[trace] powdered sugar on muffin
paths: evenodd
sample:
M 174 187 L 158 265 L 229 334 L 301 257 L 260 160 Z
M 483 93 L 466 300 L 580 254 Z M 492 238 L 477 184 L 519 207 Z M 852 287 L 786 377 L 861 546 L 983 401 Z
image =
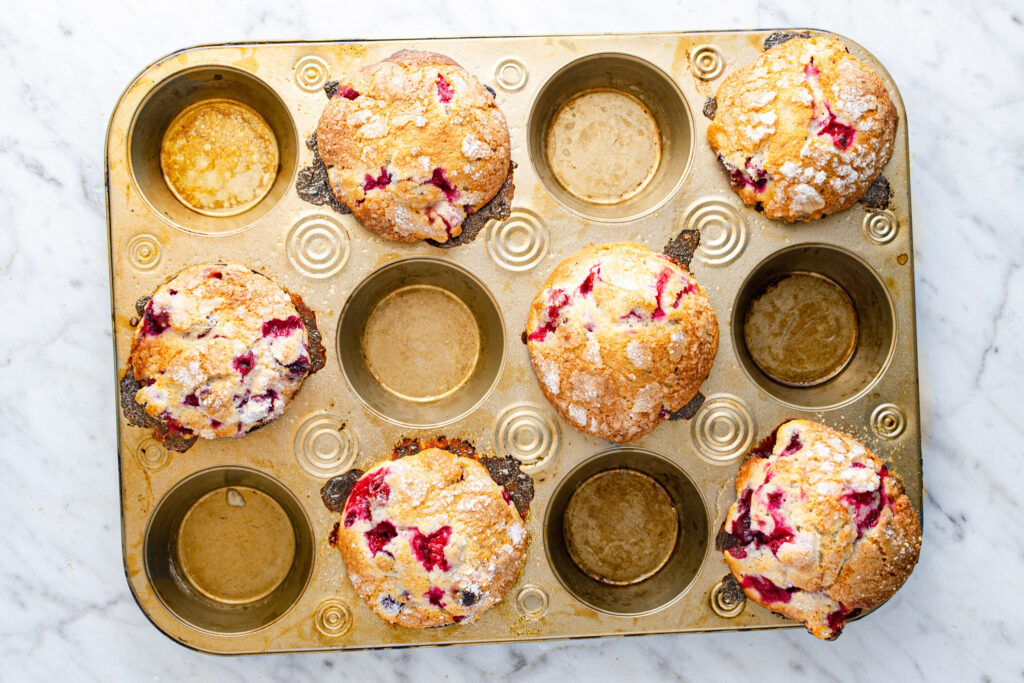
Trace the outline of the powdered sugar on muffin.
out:
M 510 139 L 506 121 L 492 95 L 476 79 L 448 57 L 431 52 L 402 51 L 380 62 L 363 67 L 343 80 L 321 116 L 317 131 L 318 148 L 335 195 L 365 227 L 387 239 L 406 242 L 430 239 L 443 243 L 461 234 L 463 218 L 481 208 L 496 195 L 511 172 Z
M 475 459 L 458 456 L 435 447 L 396 460 L 383 462 L 366 472 L 354 485 L 345 504 L 336 542 L 355 590 L 381 618 L 401 626 L 420 628 L 475 621 L 481 614 L 499 602 L 518 577 L 523 565 L 527 538 L 523 521 L 505 490 L 493 481 L 486 468 Z
M 847 619 L 866 609 L 874 608 L 892 596 L 910 576 L 920 551 L 920 523 L 899 478 L 876 456 L 852 438 L 823 425 L 805 420 L 792 420 L 778 428 L 771 453 L 755 453 L 742 465 L 736 482 L 737 501 L 731 506 L 719 537 L 719 548 L 748 598 L 791 619 L 803 621 L 813 636 L 832 639 L 839 635 Z
M 868 66 L 848 53 L 844 45 L 834 37 L 794 38 L 769 50 L 725 79 L 716 96 L 717 112 L 708 129 L 708 139 L 729 175 L 732 185 L 747 204 L 760 204 L 768 217 L 790 221 L 806 221 L 848 208 L 862 196 L 891 157 L 898 116 L 881 79 Z
M 189 267 L 157 289 L 147 304 L 133 336 L 129 364 L 140 387 L 133 398 L 152 417 L 166 424 L 170 434 L 197 435 L 206 438 L 240 436 L 281 415 L 311 369 L 308 333 L 292 299 L 270 279 L 238 264 L 208 264 Z
M 599 246 L 589 245 L 559 264 L 534 300 L 527 321 L 526 338 L 533 366 L 547 397 L 569 423 L 586 433 L 615 442 L 637 440 L 654 429 L 662 417 L 681 408 L 694 396 L 709 373 L 718 347 L 718 323 L 704 290 L 689 273 L 663 254 L 658 254 L 639 244 L 629 242 Z

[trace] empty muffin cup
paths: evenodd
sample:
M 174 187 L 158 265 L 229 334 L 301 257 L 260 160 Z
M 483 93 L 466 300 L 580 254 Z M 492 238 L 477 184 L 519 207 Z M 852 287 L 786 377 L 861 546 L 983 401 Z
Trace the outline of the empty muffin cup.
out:
M 669 460 L 653 452 L 633 447 L 603 452 L 581 463 L 565 476 L 549 503 L 544 523 L 545 546 L 551 566 L 560 582 L 573 596 L 592 609 L 614 615 L 642 615 L 665 607 L 685 593 L 697 576 L 705 560 L 709 545 L 709 517 L 702 496 L 688 475 Z
M 754 269 L 740 289 L 733 312 L 732 331 L 739 361 L 754 383 L 778 401 L 798 408 L 815 409 L 835 408 L 857 398 L 872 386 L 889 364 L 895 345 L 895 313 L 885 286 L 868 265 L 850 253 L 822 245 L 801 245 L 777 252 Z
M 598 54 L 585 57 L 562 68 L 542 88 L 531 111 L 528 127 L 528 144 L 540 181 L 562 205 L 588 218 L 610 221 L 631 219 L 652 211 L 676 191 L 692 160 L 693 127 L 686 101 L 672 80 L 654 65 L 626 54 Z
M 148 580 L 164 606 L 179 619 L 194 628 L 217 633 L 243 633 L 263 628 L 285 614 L 301 596 L 311 575 L 314 556 L 312 528 L 298 501 L 282 484 L 264 474 L 245 468 L 214 468 L 195 473 L 175 486 L 159 503 L 148 524 L 143 552 Z
M 481 281 L 459 266 L 439 259 L 411 258 L 384 266 L 358 285 L 348 299 L 339 321 L 337 347 L 343 373 L 356 396 L 375 415 L 398 425 L 421 428 L 432 428 L 456 421 L 478 407 L 494 388 L 504 363 L 505 328 L 496 302 Z
M 852 358 L 858 335 L 858 322 L 855 307 L 846 292 L 835 282 L 820 274 L 796 271 L 782 276 L 770 284 L 751 301 L 744 322 L 744 342 L 752 360 L 765 374 L 780 383 L 792 386 L 811 386 L 825 382 L 841 372 Z
M 130 171 L 138 189 L 152 209 L 180 229 L 201 234 L 229 234 L 245 228 L 266 215 L 288 191 L 297 165 L 297 134 L 290 113 L 272 89 L 249 73 L 223 66 L 196 67 L 175 74 L 156 86 L 139 106 L 128 133 Z

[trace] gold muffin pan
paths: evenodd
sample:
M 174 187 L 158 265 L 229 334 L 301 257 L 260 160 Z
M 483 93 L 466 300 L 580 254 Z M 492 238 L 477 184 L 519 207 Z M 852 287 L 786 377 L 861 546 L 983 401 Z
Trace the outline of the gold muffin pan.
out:
M 243 438 L 198 442 L 185 453 L 174 453 L 117 414 L 124 562 L 132 593 L 151 621 L 172 639 L 202 651 L 234 654 L 782 627 L 795 625 L 745 600 L 721 580 L 729 572 L 713 538 L 734 496 L 734 475 L 747 450 L 787 417 L 814 419 L 851 434 L 892 464 L 920 515 L 922 493 L 907 126 L 899 91 L 877 59 L 849 39 L 843 42 L 880 74 L 901 116 L 893 156 L 884 172 L 892 191 L 887 208 L 856 207 L 807 225 L 776 223 L 739 201 L 705 140 L 710 101 L 723 77 L 761 54 L 769 30 L 618 35 L 212 45 L 182 50 L 147 67 L 124 92 L 112 116 L 107 139 L 107 192 L 115 361 L 120 374 L 129 351 L 135 302 L 189 264 L 222 260 L 242 263 L 271 277 L 314 309 L 329 354 L 326 368 L 310 378 L 282 418 Z M 489 224 L 474 242 L 448 249 L 383 241 L 349 216 L 304 202 L 295 191 L 299 170 L 313 160 L 305 143 L 326 103 L 323 84 L 401 49 L 423 49 L 448 54 L 492 89 L 509 122 L 516 189 L 510 218 Z M 373 614 L 354 592 L 328 536 L 337 518 L 320 501 L 320 487 L 334 474 L 375 464 L 404 437 L 429 438 L 440 434 L 473 442 L 481 452 L 514 456 L 534 479 L 536 492 L 527 526 L 531 538 L 523 575 L 501 603 L 473 623 L 423 631 L 391 626 Z M 718 316 L 721 342 L 714 368 L 701 390 L 707 398 L 691 420 L 666 421 L 639 442 L 618 446 L 582 434 L 560 419 L 542 394 L 521 338 L 531 300 L 556 264 L 589 242 L 638 241 L 658 250 L 685 228 L 702 234 L 690 269 L 706 288 Z M 169 126 L 189 106 L 226 98 L 256 110 L 277 138 L 278 176 L 252 207 L 230 215 L 202 214 L 176 199 L 160 172 L 160 145 Z M 846 295 L 856 314 L 856 350 L 804 358 L 792 378 L 774 356 L 766 375 L 765 348 L 793 343 L 791 329 L 847 318 L 842 296 L 833 307 L 793 305 L 794 324 L 761 315 L 750 333 L 771 335 L 751 356 L 744 337 L 750 305 L 788 275 L 811 275 Z M 418 351 L 404 331 L 408 325 L 432 330 Z M 817 330 L 818 337 L 848 344 L 852 334 Z M 806 381 L 807 366 L 835 375 L 825 381 Z

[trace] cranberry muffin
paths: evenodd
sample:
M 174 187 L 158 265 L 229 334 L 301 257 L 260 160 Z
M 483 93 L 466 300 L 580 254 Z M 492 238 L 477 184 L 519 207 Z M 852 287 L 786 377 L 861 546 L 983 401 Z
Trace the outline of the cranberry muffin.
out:
M 319 153 L 328 170 L 328 178 L 336 198 L 350 209 L 364 227 L 389 240 L 408 242 L 430 239 L 441 244 L 460 235 L 464 218 L 480 209 L 496 195 L 512 172 L 508 126 L 492 95 L 479 81 L 448 57 L 436 53 L 403 50 L 382 61 L 364 67 L 340 81 L 316 128 Z
M 650 433 L 664 417 L 682 408 L 696 393 L 710 371 L 718 346 L 718 322 L 705 292 L 689 272 L 667 257 L 636 243 L 627 242 L 597 246 L 589 245 L 558 265 L 532 303 L 524 335 L 532 363 L 546 397 L 569 423 L 582 432 L 614 442 L 633 441 Z
M 731 506 L 717 543 L 748 598 L 775 612 L 804 623 L 813 636 L 826 639 L 838 637 L 847 619 L 885 602 L 903 585 L 915 566 L 920 549 L 921 531 L 918 517 L 898 478 L 878 457 L 854 439 L 824 425 L 806 420 L 792 420 L 778 427 L 773 447 L 764 443 L 742 466 L 736 480 L 737 501 Z
M 133 336 L 127 372 L 137 388 L 131 399 L 162 427 L 157 432 L 176 436 L 212 438 L 241 436 L 281 415 L 312 369 L 310 333 L 292 298 L 270 279 L 239 264 L 206 264 L 189 267 L 158 288 L 145 305 Z
M 335 539 L 354 589 L 377 614 L 390 623 L 411 628 L 433 627 L 474 621 L 484 612 L 499 602 L 517 579 L 523 566 L 527 536 L 524 523 L 506 490 L 496 483 L 481 462 L 437 448 L 428 448 L 417 453 L 376 465 L 358 479 L 349 493 Z
M 708 129 L 708 140 L 728 174 L 733 187 L 745 203 L 761 207 L 767 217 L 788 221 L 807 221 L 851 207 L 867 190 L 891 157 L 899 115 L 877 73 L 849 53 L 839 40 L 829 37 L 794 38 L 766 51 L 751 63 L 726 77 L 716 94 L 717 112 Z

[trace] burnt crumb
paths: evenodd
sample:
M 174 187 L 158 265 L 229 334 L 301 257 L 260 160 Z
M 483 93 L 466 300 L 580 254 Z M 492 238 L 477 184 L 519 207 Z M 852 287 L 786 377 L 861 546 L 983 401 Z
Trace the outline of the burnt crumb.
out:
M 473 591 L 467 590 L 456 590 L 454 595 L 459 604 L 464 607 L 470 607 L 477 603 L 479 599 L 479 595 Z
M 502 457 L 483 457 L 479 459 L 488 471 L 494 481 L 504 487 L 521 518 L 526 519 L 534 494 L 534 486 L 532 478 L 527 474 L 521 471 L 519 462 L 510 456 Z
M 741 544 L 738 538 L 725 530 L 725 522 L 717 533 L 715 540 L 715 549 L 720 552 L 724 552 Z
M 314 154 L 311 164 L 303 167 L 299 170 L 295 186 L 298 195 L 302 200 L 318 206 L 326 205 L 338 212 L 344 214 L 351 214 L 350 210 L 336 198 L 330 185 L 327 169 L 319 154 L 316 133 L 314 132 L 307 138 L 306 146 Z M 334 82 L 336 87 L 338 82 Z
M 774 429 L 768 436 L 761 440 L 757 446 L 751 450 L 750 455 L 765 458 L 770 457 L 774 449 L 775 444 L 777 440 L 777 435 Z
M 145 313 L 145 309 L 152 297 L 151 295 L 147 295 L 142 297 L 136 302 L 135 307 L 136 312 L 139 320 L 143 318 Z M 133 327 L 136 323 L 133 323 Z
M 524 330 L 521 334 L 521 340 L 524 345 L 528 343 L 528 335 L 526 331 Z
M 315 314 L 305 303 L 299 295 L 291 294 L 291 299 L 299 314 L 307 333 L 310 362 L 307 377 L 316 373 L 326 365 L 326 350 L 322 343 L 322 335 L 317 326 Z
M 696 230 L 684 229 L 674 238 L 667 243 L 663 249 L 663 253 L 676 263 L 684 268 L 688 269 L 692 260 L 694 253 L 699 246 L 700 238 L 700 232 Z
M 186 452 L 196 441 L 199 436 L 191 433 L 186 434 L 171 430 L 167 424 L 151 416 L 145 411 L 144 406 L 135 401 L 135 397 L 141 386 L 135 376 L 130 359 L 119 383 L 120 397 L 120 403 L 125 419 L 131 424 L 141 428 L 154 430 L 153 435 L 159 441 L 169 450 L 177 452 Z M 150 297 L 145 297 L 147 302 Z
M 394 447 L 392 459 L 399 459 L 419 452 L 423 450 L 434 448 L 447 451 L 457 456 L 478 459 L 476 449 L 470 442 L 459 439 L 449 439 L 443 435 L 432 439 L 422 441 L 406 437 Z
M 326 508 L 331 512 L 342 513 L 349 495 L 356 482 L 365 473 L 358 469 L 352 469 L 327 481 L 320 491 L 321 498 Z
M 443 436 L 441 436 L 436 439 L 426 442 L 426 447 L 431 448 L 439 448 L 450 452 L 458 456 L 462 457 L 477 458 L 477 452 L 474 446 L 468 441 L 457 439 L 448 439 Z
M 767 37 L 764 42 L 763 47 L 765 51 L 778 46 L 791 39 L 799 37 L 800 38 L 809 38 L 812 36 L 807 32 L 774 32 Z
M 444 248 L 457 247 L 473 241 L 490 220 L 505 220 L 511 215 L 511 204 L 515 188 L 513 180 L 514 171 L 516 164 L 512 162 L 504 182 L 498 193 L 486 204 L 477 211 L 466 216 L 462 223 L 462 232 L 457 236 L 443 243 L 429 239 L 425 241 L 435 247 Z
M 731 573 L 722 578 L 722 582 L 721 598 L 723 603 L 728 604 L 737 604 L 742 603 L 745 599 L 745 594 L 740 584 L 734 575 Z
M 324 84 L 323 89 L 328 99 L 332 99 L 337 94 L 339 87 L 339 81 L 335 79 L 336 80 L 329 80 Z
M 685 405 L 678 410 L 670 413 L 661 419 L 672 421 L 683 419 L 692 419 L 705 401 L 705 397 L 699 390 Z
M 702 111 L 703 115 L 713 121 L 717 113 L 717 99 L 714 97 L 708 97 L 703 106 Z
M 873 182 L 862 197 L 858 201 L 863 204 L 872 209 L 887 209 L 892 198 L 893 194 L 889 183 L 883 175 L 879 175 Z
M 406 437 L 393 449 L 392 459 L 398 459 L 419 453 L 422 449 L 419 442 L 414 439 Z
M 757 201 L 754 206 L 755 211 L 762 213 L 764 212 L 764 206 L 762 202 L 761 201 Z
M 492 97 L 496 98 L 496 91 L 488 85 L 484 85 L 484 88 L 490 93 Z
M 330 533 L 329 534 L 327 539 L 330 546 L 337 547 L 340 529 L 340 522 L 335 522 Z

